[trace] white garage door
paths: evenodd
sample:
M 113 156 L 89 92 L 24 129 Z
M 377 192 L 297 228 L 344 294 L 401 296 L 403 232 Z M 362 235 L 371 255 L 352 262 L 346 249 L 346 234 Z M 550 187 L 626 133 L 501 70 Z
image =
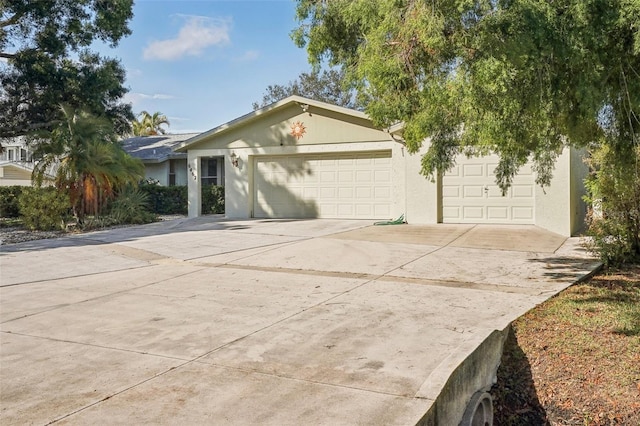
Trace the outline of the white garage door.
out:
M 254 218 L 303 218 L 318 217 L 323 218 L 386 219 L 390 218 L 391 194 L 391 151 L 380 152 L 256 157 L 255 161 L 254 188 Z
M 529 164 L 523 166 L 520 170 L 507 194 L 503 197 L 500 189 L 495 183 L 494 170 L 499 160 L 497 156 L 492 156 L 467 158 L 459 155 L 456 167 L 444 175 L 442 181 L 442 211 L 444 223 L 497 223 L 533 224 L 535 208 L 535 178 Z

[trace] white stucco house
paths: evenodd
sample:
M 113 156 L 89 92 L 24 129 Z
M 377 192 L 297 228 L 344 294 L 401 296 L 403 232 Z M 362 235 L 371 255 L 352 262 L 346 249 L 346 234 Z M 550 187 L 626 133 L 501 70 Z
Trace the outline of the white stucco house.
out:
M 563 235 L 573 235 L 583 227 L 586 208 L 581 198 L 584 193 L 583 179 L 588 171 L 579 152 L 567 147 L 558 160 L 550 187 L 543 189 L 535 185 L 535 177 L 530 167 L 524 167 L 515 179 L 509 193 L 503 196 L 494 181 L 495 156 L 473 158 L 459 157 L 456 167 L 433 182 L 419 174 L 421 155 L 409 155 L 401 139 L 401 128 L 384 130 L 376 128 L 364 113 L 296 96 L 292 96 L 183 141 L 175 146 L 174 151 L 187 156 L 189 199 L 189 217 L 201 215 L 200 189 L 203 182 L 210 180 L 211 172 L 206 165 L 216 164 L 219 184 L 225 184 L 226 217 L 231 218 L 301 218 L 392 219 L 402 215 L 411 224 L 457 223 L 508 224 L 533 224 Z

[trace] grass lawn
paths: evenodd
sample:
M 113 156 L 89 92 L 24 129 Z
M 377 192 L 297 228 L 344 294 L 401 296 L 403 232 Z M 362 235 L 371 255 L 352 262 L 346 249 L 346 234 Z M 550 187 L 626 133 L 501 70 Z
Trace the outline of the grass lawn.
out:
M 493 389 L 496 425 L 640 425 L 640 264 L 621 269 L 603 271 L 588 282 L 575 285 L 521 317 L 513 325 L 513 331 L 507 342 L 498 374 L 498 382 Z

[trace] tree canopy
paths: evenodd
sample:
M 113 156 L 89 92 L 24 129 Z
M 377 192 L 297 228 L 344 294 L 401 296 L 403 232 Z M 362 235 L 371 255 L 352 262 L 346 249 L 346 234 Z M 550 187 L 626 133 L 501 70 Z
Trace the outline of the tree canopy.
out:
M 132 130 L 134 136 L 146 136 L 162 134 L 166 132 L 162 125 L 170 126 L 170 122 L 166 116 L 160 112 L 156 112 L 152 114 L 146 111 L 142 111 L 138 116 L 138 118 L 132 121 Z
M 133 116 L 129 105 L 120 102 L 127 90 L 123 87 L 125 71 L 117 60 L 105 58 L 90 50 L 92 43 L 101 41 L 114 48 L 122 38 L 131 33 L 128 24 L 133 15 L 132 10 L 133 0 L 0 0 L 0 72 L 0 137 L 10 137 L 28 134 L 36 130 L 53 129 L 57 123 L 64 120 L 59 107 L 61 103 L 88 111 L 92 114 L 107 117 L 115 126 L 117 132 L 125 133 Z
M 277 84 L 268 86 L 261 102 L 257 102 L 253 103 L 254 110 L 261 108 L 290 96 L 296 95 L 348 108 L 357 109 L 362 109 L 362 107 L 358 102 L 353 91 L 343 86 L 344 74 L 341 70 L 337 70 L 333 69 L 321 71 L 317 69 L 308 73 L 306 72 L 301 73 L 298 78 L 290 82 L 286 85 L 281 85 Z
M 631 152 L 640 140 L 640 0 L 477 0 L 297 0 L 297 15 L 300 25 L 291 35 L 299 46 L 306 46 L 311 62 L 317 66 L 326 61 L 331 66 L 341 66 L 349 83 L 357 89 L 358 95 L 375 123 L 382 126 L 404 121 L 404 138 L 410 151 L 416 153 L 427 137 L 431 140 L 422 162 L 422 173 L 432 176 L 451 167 L 460 152 L 482 154 L 491 151 L 500 155 L 501 160 L 495 172 L 497 182 L 505 191 L 520 166 L 533 159 L 538 184 L 549 185 L 555 160 L 565 145 L 606 144 L 621 152 Z

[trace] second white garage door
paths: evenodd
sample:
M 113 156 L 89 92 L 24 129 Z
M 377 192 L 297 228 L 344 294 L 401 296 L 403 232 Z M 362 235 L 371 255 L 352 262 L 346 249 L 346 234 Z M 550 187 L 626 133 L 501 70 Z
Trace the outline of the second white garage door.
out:
M 466 158 L 465 156 L 459 156 L 455 167 L 444 175 L 442 181 L 442 215 L 444 223 L 460 223 L 533 224 L 535 220 L 535 177 L 529 164 L 525 165 L 520 170 L 507 194 L 503 197 L 500 189 L 495 183 L 494 170 L 499 160 L 497 156 L 492 156 Z
M 391 151 L 358 153 L 279 156 L 256 157 L 254 171 L 254 218 L 311 218 L 390 219 L 392 187 Z

